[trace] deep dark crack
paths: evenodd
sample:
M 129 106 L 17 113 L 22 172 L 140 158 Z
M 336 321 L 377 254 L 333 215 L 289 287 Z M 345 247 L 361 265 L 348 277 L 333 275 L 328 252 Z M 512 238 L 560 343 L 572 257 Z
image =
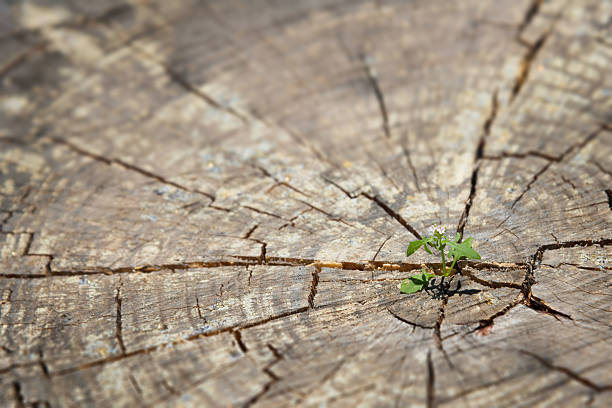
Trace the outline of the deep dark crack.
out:
M 479 278 L 472 273 L 467 269 L 461 267 L 461 274 L 467 277 L 471 280 L 483 286 L 494 288 L 501 288 L 506 287 L 510 288 L 521 289 L 521 285 L 511 282 L 506 282 L 490 281 Z
M 553 244 L 547 244 L 539 247 L 531 258 L 527 265 L 527 269 L 524 281 L 521 286 L 521 291 L 523 295 L 523 304 L 536 311 L 548 314 L 558 319 L 562 317 L 573 321 L 571 315 L 555 309 L 550 306 L 543 300 L 533 295 L 532 287 L 536 282 L 534 271 L 540 267 L 543 257 L 545 251 L 554 250 L 565 248 L 594 246 L 598 245 L 602 247 L 612 244 L 612 239 L 602 239 L 598 240 L 581 240 L 561 242 L 557 242 Z
M 133 171 L 147 177 L 155 180 L 163 184 L 169 185 L 178 189 L 189 192 L 205 196 L 211 200 L 211 205 L 215 199 L 214 195 L 206 192 L 195 189 L 192 189 L 167 179 L 161 176 L 137 166 L 126 162 L 120 159 L 110 159 L 81 148 L 74 144 L 66 140 L 59 138 L 50 136 L 48 139 L 58 144 L 60 144 L 68 148 L 78 154 L 103 163 L 107 165 L 115 164 L 127 170 Z
M 391 137 L 391 131 L 390 133 L 388 114 L 386 105 L 384 95 L 378 82 L 377 74 L 365 55 L 362 55 L 360 59 L 361 59 L 367 79 L 373 90 L 377 100 L 382 120 L 382 126 L 384 135 L 387 139 Z
M 530 24 L 539 11 L 543 0 L 533 0 L 530 5 L 525 14 L 521 23 L 518 28 L 517 38 L 521 39 L 521 36 L 526 27 Z
M 49 45 L 47 41 L 42 41 L 17 55 L 11 59 L 7 62 L 0 66 L 0 77 L 2 77 L 12 70 L 28 60 L 32 56 L 39 52 L 45 52 Z M 7 138 L 3 138 L 4 141 Z M 19 140 L 16 141 L 19 143 Z
M 536 311 L 548 314 L 552 316 L 558 320 L 560 316 L 569 320 L 573 320 L 571 316 L 567 314 L 557 310 L 553 308 L 547 304 L 541 299 L 537 297 L 530 293 L 530 297 L 525 300 L 525 304 L 530 308 Z
M 258 225 L 255 225 L 247 231 L 247 232 L 243 238 L 244 239 L 249 239 L 252 234 L 258 227 Z
M 120 280 L 116 290 L 115 302 L 116 304 L 116 325 L 115 336 L 120 350 L 122 355 L 126 355 L 126 350 L 123 339 L 122 332 L 122 309 L 121 304 L 122 306 L 121 292 L 120 294 L 121 288 L 121 282 Z
M 599 246 L 603 247 L 605 246 L 612 245 L 612 238 L 602 238 L 598 240 L 578 240 L 562 242 L 555 242 L 557 243 L 543 245 L 538 248 L 535 253 L 531 258 L 530 264 L 534 270 L 541 264 L 544 252 L 546 251 L 559 249 L 566 248 L 578 247 Z
M 50 260 L 48 264 L 49 270 L 49 275 L 37 274 L 22 275 L 18 274 L 0 274 L 0 278 L 15 279 L 37 279 L 57 277 L 76 276 L 125 274 L 136 273 L 152 273 L 162 271 L 174 271 L 226 267 L 249 266 L 258 265 L 264 263 L 271 266 L 287 266 L 292 267 L 309 266 L 317 264 L 323 267 L 346 270 L 370 271 L 381 270 L 392 270 L 403 272 L 418 270 L 424 265 L 435 269 L 440 267 L 440 263 L 408 263 L 383 260 L 379 261 L 358 262 L 340 261 L 325 261 L 308 258 L 274 257 L 265 255 L 262 241 L 249 239 L 262 244 L 262 253 L 258 256 L 244 256 L 238 255 L 230 256 L 226 259 L 163 264 L 149 264 L 112 268 L 101 266 L 83 266 L 73 270 L 51 270 L 49 265 L 53 259 L 53 255 L 46 255 Z M 516 268 L 521 269 L 525 268 L 527 264 L 463 261 L 459 261 L 458 266 L 467 265 L 475 269 L 497 269 Z M 589 241 L 577 241 L 581 242 L 591 242 Z
M 612 390 L 612 385 L 607 385 L 603 386 L 593 383 L 593 382 L 570 369 L 566 367 L 556 365 L 551 362 L 547 359 L 527 350 L 519 350 L 519 352 L 532 358 L 536 360 L 541 364 L 551 370 L 557 371 L 562 373 L 566 375 L 572 379 L 597 392 L 609 391 Z
M 367 193 L 363 192 L 362 191 L 361 195 L 374 202 L 388 214 L 393 218 L 398 221 L 401 225 L 414 235 L 418 239 L 423 239 L 420 235 L 399 213 L 395 211 L 390 207 L 381 199 L 377 196 L 373 196 Z
M 550 155 L 546 153 L 531 150 L 525 153 L 509 152 L 504 151 L 499 153 L 495 156 L 487 155 L 483 155 L 483 160 L 501 160 L 507 158 L 513 158 L 528 159 L 531 157 L 536 157 L 551 161 L 558 162 L 561 160 L 561 157 Z
M 411 172 L 414 179 L 415 185 L 416 188 L 418 192 L 421 192 L 421 190 L 417 173 L 410 154 L 410 151 L 406 145 L 406 142 L 403 142 L 401 146 L 403 154 L 406 159 L 409 168 Z M 406 133 L 405 139 L 409 138 L 408 137 Z
M 439 311 L 438 318 L 435 324 L 434 329 L 434 340 L 438 349 L 444 353 L 443 344 L 443 340 L 441 334 L 441 329 L 445 316 L 445 309 L 448 302 L 448 296 L 445 296 L 442 300 Z
M 241 207 L 258 213 L 260 214 L 269 216 L 280 219 L 284 221 L 289 221 L 276 214 L 260 209 L 247 205 L 242 205 Z
M 381 244 L 374 255 L 371 261 L 372 262 L 374 262 L 382 249 L 388 240 L 392 238 L 392 236 L 388 236 Z
M 268 344 L 268 348 L 272 351 L 274 358 L 270 363 L 265 366 L 262 370 L 271 380 L 265 383 L 261 390 L 242 405 L 243 408 L 247 408 L 257 403 L 271 388 L 275 384 L 282 379 L 274 373 L 271 369 L 273 366 L 283 359 L 283 356 L 272 345 Z
M 42 349 L 41 348 L 38 352 L 39 358 L 38 363 L 44 376 L 47 378 L 51 377 L 50 376 L 50 372 L 48 366 L 45 361 Z
M 575 151 L 578 151 L 585 147 L 586 145 L 596 138 L 605 127 L 602 125 L 583 140 L 567 148 L 557 159 L 550 161 L 545 165 L 534 175 L 525 188 L 521 193 L 513 202 L 511 206 L 512 210 L 515 206 L 524 196 L 531 188 L 532 186 L 544 172 L 546 172 L 554 162 L 560 162 L 566 158 L 569 155 Z
M 480 335 L 485 336 L 489 334 L 489 332 L 494 325 L 495 320 L 499 317 L 503 316 L 519 304 L 523 303 L 524 299 L 522 292 L 517 295 L 517 296 L 512 302 L 507 305 L 501 310 L 492 315 L 485 319 L 481 319 L 478 327 L 471 331 L 466 334 L 471 334 L 475 332 Z
M 594 160 L 592 161 L 599 170 L 608 175 L 611 177 L 612 177 L 612 171 L 609 170 L 605 168 L 597 161 Z
M 346 225 L 352 228 L 356 228 L 354 226 L 340 218 L 341 217 L 337 217 L 330 213 L 308 202 L 303 200 L 298 199 L 295 201 L 297 201 L 307 206 L 311 209 L 324 215 L 332 221 L 341 223 Z
M 233 335 L 236 341 L 236 343 L 240 350 L 245 354 L 249 351 L 249 350 L 245 343 L 243 342 L 241 333 L 239 330 L 235 330 L 234 332 L 233 330 Z
M 433 362 L 431 356 L 431 351 L 428 351 L 426 364 L 427 362 L 426 391 L 426 400 L 427 408 L 435 408 L 435 374 Z
M 317 264 L 316 264 L 312 273 L 312 278 L 310 290 L 308 297 L 308 303 L 310 308 L 314 308 L 315 306 L 314 300 L 317 292 L 317 289 L 319 281 L 319 277 L 321 270 L 321 266 Z
M 128 377 L 129 380 L 133 388 L 134 388 L 138 395 L 142 396 L 143 394 L 142 388 L 141 387 L 138 383 L 135 378 L 132 374 L 129 374 Z
M 276 183 L 264 191 L 266 194 L 271 192 L 277 187 L 282 186 L 287 188 L 293 191 L 306 197 L 310 197 L 310 195 L 302 191 L 301 190 L 285 181 L 280 180 L 272 174 L 264 167 L 258 164 L 250 164 L 250 166 L 256 169 L 261 172 L 264 176 L 270 178 Z
M 373 202 L 377 205 L 398 222 L 418 239 L 422 239 L 421 235 L 417 232 L 415 228 L 410 225 L 399 213 L 394 210 L 387 204 L 377 195 L 372 195 L 366 192 L 361 192 L 357 194 L 350 193 L 337 183 L 330 179 L 323 177 L 323 180 L 335 187 L 341 191 L 348 197 L 351 199 L 355 199 L 360 196 L 362 196 L 368 199 Z
M 531 65 L 534 60 L 549 36 L 550 32 L 547 32 L 540 37 L 534 44 L 529 47 L 521 62 L 519 73 L 515 81 L 512 91 L 511 98 L 512 102 L 518 95 L 529 76 Z
M 426 326 L 418 324 L 419 323 L 412 322 L 406 319 L 399 315 L 394 311 L 387 306 L 386 305 L 386 309 L 392 317 L 403 323 L 407 324 L 414 328 L 419 327 L 417 328 L 428 329 L 434 329 L 434 327 Z
M 308 307 L 302 307 L 285 312 L 248 323 L 244 323 L 209 331 L 208 332 L 195 334 L 186 338 L 181 337 L 176 340 L 167 343 L 163 343 L 153 346 L 124 353 L 125 354 L 116 355 L 102 359 L 92 361 L 79 366 L 71 367 L 55 372 L 51 373 L 51 376 L 61 376 L 69 374 L 93 367 L 101 366 L 106 364 L 132 357 L 137 355 L 148 354 L 165 348 L 174 345 L 199 339 L 237 331 L 243 329 L 260 326 L 276 320 L 306 312 L 308 311 Z
M 26 406 L 25 403 L 24 396 L 22 392 L 22 387 L 20 382 L 14 380 L 13 385 L 13 389 L 15 400 L 16 407 L 20 408 L 24 408 Z
M 466 201 L 464 210 L 461 216 L 457 227 L 457 231 L 460 235 L 460 241 L 462 240 L 465 226 L 467 222 L 472 205 L 476 195 L 476 191 L 478 180 L 478 175 L 480 168 L 480 164 L 484 154 L 484 150 L 487 136 L 490 134 L 491 127 L 497 116 L 499 106 L 497 92 L 496 90 L 491 97 L 491 107 L 490 112 L 483 125 L 483 130 L 474 157 L 474 166 L 471 178 L 470 192 L 467 200 Z

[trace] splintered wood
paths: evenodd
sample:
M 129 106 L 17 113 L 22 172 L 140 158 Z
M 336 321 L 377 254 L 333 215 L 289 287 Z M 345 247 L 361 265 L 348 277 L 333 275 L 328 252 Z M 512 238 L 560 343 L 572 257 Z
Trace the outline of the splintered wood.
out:
M 336 0 L 305 2 L 163 0 L 52 1 L 22 0 L 0 6 L 0 406 L 355 407 L 423 407 L 612 406 L 612 200 L 612 7 L 608 0 L 465 0 L 452 2 Z M 422 269 L 438 271 L 440 261 L 421 251 L 406 259 L 406 246 L 434 223 L 471 238 L 483 260 L 462 262 L 447 283 L 409 296 L 399 293 L 400 281 Z

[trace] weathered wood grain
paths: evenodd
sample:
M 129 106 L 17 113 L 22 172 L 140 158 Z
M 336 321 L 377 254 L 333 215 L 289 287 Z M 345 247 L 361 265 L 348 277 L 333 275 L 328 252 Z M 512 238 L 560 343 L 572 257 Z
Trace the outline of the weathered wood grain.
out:
M 512 407 L 521 406 L 609 406 L 612 402 L 610 279 L 612 232 L 612 3 L 607 0 L 400 1 L 326 0 L 308 2 L 160 0 L 66 1 L 27 0 L 0 4 L 0 406 L 211 406 L 428 406 Z M 423 253 L 405 258 L 406 245 L 436 223 L 472 238 L 483 260 L 459 263 L 456 275 L 416 295 L 400 295 L 399 282 L 424 266 L 435 269 L 437 260 Z

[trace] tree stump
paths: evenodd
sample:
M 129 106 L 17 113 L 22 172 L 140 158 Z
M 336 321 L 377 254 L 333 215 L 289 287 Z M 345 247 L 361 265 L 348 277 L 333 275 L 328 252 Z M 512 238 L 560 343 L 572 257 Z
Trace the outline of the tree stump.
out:
M 609 0 L 313 1 L 22 0 L 0 2 L 0 224 L 0 400 L 3 406 L 178 406 L 209 407 L 366 406 L 490 406 L 612 406 L 612 4 Z M 482 261 L 463 262 L 448 291 L 439 296 L 399 293 L 400 280 L 437 260 L 418 254 L 405 258 L 406 246 L 435 222 L 472 238 Z

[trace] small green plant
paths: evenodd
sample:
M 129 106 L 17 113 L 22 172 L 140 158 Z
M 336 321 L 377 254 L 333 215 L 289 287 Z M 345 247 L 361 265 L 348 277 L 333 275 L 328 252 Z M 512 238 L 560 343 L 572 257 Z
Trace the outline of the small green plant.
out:
M 445 231 L 445 227 L 433 225 L 429 231 L 431 236 L 410 242 L 406 253 L 408 257 L 422 247 L 428 254 L 433 254 L 432 249 L 438 251 L 441 257 L 441 274 L 442 280 L 450 275 L 454 268 L 457 261 L 463 259 L 481 259 L 480 255 L 472 248 L 472 238 L 468 238 L 464 241 L 460 243 L 460 234 L 457 233 L 454 241 L 444 235 Z M 424 266 L 421 273 L 412 276 L 402 281 L 400 288 L 400 293 L 415 293 L 428 288 L 429 282 L 437 274 L 427 272 Z M 452 263 L 447 267 L 447 260 L 450 262 L 452 258 Z M 448 246 L 448 251 L 445 255 L 445 250 Z

